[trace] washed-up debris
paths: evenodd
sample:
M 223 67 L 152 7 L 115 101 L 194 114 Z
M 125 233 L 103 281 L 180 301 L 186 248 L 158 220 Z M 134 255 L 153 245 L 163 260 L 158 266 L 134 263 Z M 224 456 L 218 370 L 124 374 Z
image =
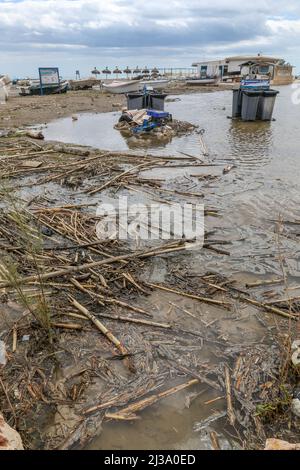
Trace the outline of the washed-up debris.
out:
M 23 443 L 22 445 L 22 440 L 18 432 L 11 428 L 5 421 L 2 414 L 0 412 L 0 451 L 5 451 L 24 450 Z
M 54 84 L 56 85 L 51 84 L 45 85 L 47 84 L 43 84 L 43 93 L 44 95 L 55 94 L 60 94 L 65 93 L 70 89 L 70 85 L 68 81 L 62 81 L 58 84 Z M 40 80 L 30 80 L 29 85 L 25 86 L 20 86 L 18 87 L 20 96 L 26 96 L 41 95 L 41 89 Z
M 33 141 L 23 136 L 0 141 L 0 169 L 4 179 L 23 191 L 17 206 L 11 203 L 11 195 L 3 192 L 0 214 L 0 301 L 22 302 L 22 314 L 12 319 L 9 328 L 5 325 L 5 339 L 9 360 L 1 372 L 0 396 L 2 411 L 10 422 L 21 422 L 28 446 L 53 449 L 84 446 L 100 431 L 103 420 L 130 420 L 142 418 L 140 411 L 176 393 L 183 393 L 191 387 L 196 395 L 205 387 L 214 392 L 203 400 L 203 405 L 209 416 L 195 425 L 195 430 L 208 429 L 213 448 L 223 445 L 217 429 L 221 418 L 232 434 L 237 430 L 247 444 L 263 448 L 265 440 L 262 421 L 266 414 L 272 424 L 277 423 L 275 414 L 288 409 L 289 420 L 298 418 L 290 413 L 293 388 L 283 395 L 280 378 L 280 348 L 274 339 L 274 332 L 266 329 L 266 341 L 254 343 L 246 338 L 237 343 L 225 330 L 228 322 L 245 331 L 246 310 L 250 308 L 252 320 L 258 318 L 260 322 L 275 321 L 283 332 L 299 318 L 298 311 L 282 308 L 282 304 L 271 305 L 265 302 L 261 289 L 248 291 L 244 284 L 214 273 L 192 275 L 187 261 L 195 256 L 187 249 L 193 241 L 184 239 L 150 242 L 147 248 L 120 240 L 99 239 L 96 229 L 100 216 L 95 215 L 98 200 L 105 202 L 126 191 L 131 196 L 146 197 L 165 205 L 171 202 L 193 201 L 203 196 L 202 182 L 188 179 L 174 179 L 168 186 L 162 176 L 152 179 L 141 174 L 144 170 L 183 166 L 187 168 L 203 164 L 193 155 L 160 156 L 141 153 L 113 152 Z M 204 233 L 203 253 L 225 256 L 223 246 L 232 243 L 212 231 Z M 42 418 L 51 404 L 57 424 L 61 412 L 65 417 L 64 426 L 44 426 Z M 150 279 L 152 266 L 167 266 L 163 279 Z M 80 178 L 82 186 L 79 194 L 66 184 L 71 177 Z M 205 215 L 220 216 L 216 207 L 206 207 Z M 158 303 L 164 295 L 169 311 L 165 312 Z M 29 161 L 43 163 L 37 167 L 22 166 Z M 63 374 L 52 374 L 59 362 Z M 210 360 L 200 350 L 212 352 Z M 32 421 L 39 423 L 36 430 L 32 430 Z
M 120 130 L 121 133 L 127 136 L 133 136 L 136 138 L 147 138 L 150 136 L 159 140 L 170 140 L 172 137 L 186 135 L 192 133 L 197 127 L 189 123 L 172 119 L 172 116 L 168 113 L 163 111 L 149 110 L 144 109 L 142 110 L 125 110 L 123 111 L 118 123 L 115 125 L 115 129 Z
M 85 90 L 92 89 L 94 86 L 99 88 L 100 89 L 101 82 L 102 81 L 96 78 L 87 78 L 89 79 L 70 80 L 69 83 L 71 90 L 77 91 L 80 90 Z
M 199 129 L 195 132 L 199 135 L 200 145 L 202 149 L 203 156 L 208 156 L 209 154 L 207 147 L 204 141 L 203 137 L 205 133 L 205 129 Z
M 266 440 L 265 450 L 270 451 L 287 451 L 300 450 L 300 443 L 293 444 L 286 441 L 285 441 L 279 439 L 271 438 Z
M 0 366 L 5 366 L 7 361 L 6 354 L 6 347 L 5 343 L 1 340 L 0 341 Z
M 22 161 L 22 167 L 33 168 L 40 168 L 38 167 L 42 166 L 43 162 L 36 161 L 32 161 L 28 160 L 26 161 Z
M 181 99 L 177 97 L 175 98 L 166 98 L 165 100 L 166 104 L 168 102 L 176 102 L 181 101 Z
M 7 76 L 0 76 L 0 105 L 2 105 L 6 103 L 8 99 L 9 95 L 9 88 L 11 84 L 11 79 Z
M 40 140 L 44 140 L 44 136 L 42 132 L 43 131 L 35 130 L 26 129 L 24 130 L 20 130 L 16 131 L 16 135 L 21 135 L 34 139 Z
M 196 433 L 205 429 L 209 426 L 221 419 L 225 418 L 226 414 L 226 412 L 217 412 L 213 414 L 206 419 L 198 423 L 195 423 L 193 429 Z
M 228 173 L 235 168 L 237 168 L 233 165 L 230 165 L 226 166 L 223 170 L 223 174 L 227 174 Z
M 293 365 L 297 367 L 300 366 L 300 340 L 297 340 L 293 342 L 292 347 L 292 361 Z
M 300 418 L 300 389 L 298 389 L 294 391 L 292 403 L 291 407 L 293 414 Z

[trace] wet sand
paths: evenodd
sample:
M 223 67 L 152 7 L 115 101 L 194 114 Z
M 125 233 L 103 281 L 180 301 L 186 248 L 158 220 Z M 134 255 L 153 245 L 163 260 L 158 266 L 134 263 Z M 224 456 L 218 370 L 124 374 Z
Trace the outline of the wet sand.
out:
M 0 106 L 0 128 L 7 128 L 27 126 L 45 123 L 55 119 L 64 117 L 81 112 L 108 112 L 117 109 L 126 104 L 124 95 L 110 95 L 90 90 L 88 91 L 70 91 L 65 94 L 60 95 L 34 96 L 23 97 L 21 96 L 10 97 L 6 104 Z

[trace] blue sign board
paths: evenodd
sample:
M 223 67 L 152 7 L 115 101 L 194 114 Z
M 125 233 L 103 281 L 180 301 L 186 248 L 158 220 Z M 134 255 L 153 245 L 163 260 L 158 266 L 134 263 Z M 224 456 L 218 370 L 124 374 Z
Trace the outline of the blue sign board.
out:
M 39 68 L 40 85 L 41 89 L 41 94 L 43 94 L 43 87 L 56 86 L 60 84 L 59 71 L 60 70 L 56 67 L 49 67 L 45 68 Z

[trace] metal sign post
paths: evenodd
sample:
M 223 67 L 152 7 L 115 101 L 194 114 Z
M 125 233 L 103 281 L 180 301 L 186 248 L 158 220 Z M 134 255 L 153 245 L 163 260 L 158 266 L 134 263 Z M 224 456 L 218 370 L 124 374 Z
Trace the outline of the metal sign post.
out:
M 57 67 L 51 67 L 53 68 L 47 67 L 49 68 L 39 68 L 40 87 L 41 95 L 44 95 L 43 86 L 58 86 L 60 85 L 59 70 Z

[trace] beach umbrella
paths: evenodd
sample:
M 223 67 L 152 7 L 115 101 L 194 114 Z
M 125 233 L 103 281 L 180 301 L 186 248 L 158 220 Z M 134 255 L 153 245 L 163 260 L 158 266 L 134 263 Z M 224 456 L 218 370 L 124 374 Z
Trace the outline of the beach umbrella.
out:
M 140 69 L 137 67 L 136 67 L 133 72 L 135 74 L 140 74 L 141 73 L 141 69 Z
M 127 75 L 127 79 L 129 75 L 130 74 L 132 73 L 131 69 L 129 69 L 128 65 L 125 70 L 122 72 L 125 73 Z
M 111 72 L 108 68 L 107 66 L 103 71 L 102 69 L 102 73 L 106 75 L 106 80 L 107 78 L 107 76 L 111 74 Z
M 122 74 L 122 72 L 117 66 L 113 72 L 117 77 L 119 75 L 117 74 Z
M 143 74 L 148 75 L 150 74 L 150 71 L 146 66 L 142 71 Z
M 159 72 L 158 68 L 154 67 L 151 71 L 151 74 L 154 75 L 154 74 L 158 75 L 159 73 Z
M 90 72 L 94 75 L 96 75 L 96 78 L 99 74 L 100 76 L 100 72 L 96 67 Z
M 152 70 L 151 75 L 151 77 L 156 78 L 160 75 L 159 74 L 158 72 L 153 72 Z

